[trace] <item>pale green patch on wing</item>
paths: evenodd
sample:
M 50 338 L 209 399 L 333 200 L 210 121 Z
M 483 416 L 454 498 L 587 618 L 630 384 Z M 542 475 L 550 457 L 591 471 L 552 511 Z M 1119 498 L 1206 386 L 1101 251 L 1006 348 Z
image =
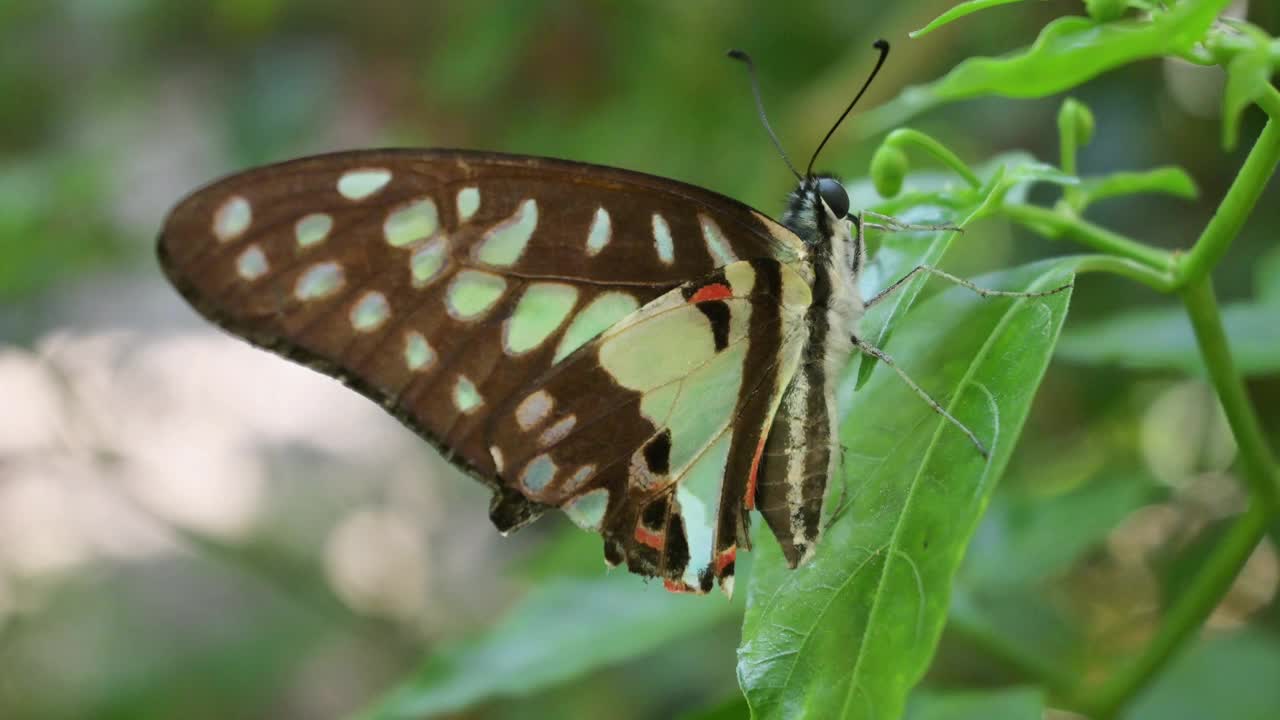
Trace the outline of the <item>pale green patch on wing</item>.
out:
M 459 219 L 460 222 L 466 222 L 470 220 L 478 210 L 480 206 L 481 198 L 478 188 L 474 187 L 465 187 L 458 192 L 456 198 L 456 206 Z
M 669 225 L 662 215 L 655 212 L 652 216 L 652 229 L 657 255 L 660 261 L 669 265 L 674 262 L 674 242 Z
M 508 354 L 517 355 L 538 347 L 562 325 L 577 302 L 578 288 L 562 283 L 533 283 L 523 293 L 511 315 L 504 323 L 504 348 Z
M 644 307 L 632 317 L 608 331 L 600 346 L 599 353 L 601 365 L 623 386 L 642 392 L 686 377 L 716 356 L 714 337 L 706 316 L 696 306 L 685 302 L 680 290 L 674 290 Z M 750 310 L 750 301 L 730 298 L 724 301 L 730 306 L 730 347 L 744 338 Z M 672 352 L 650 352 L 651 348 L 672 348 Z
M 324 213 L 312 213 L 301 218 L 295 225 L 295 236 L 298 246 L 305 248 L 317 244 L 325 240 L 333 228 L 333 220 L 331 216 Z
M 267 273 L 269 269 L 267 260 L 261 248 L 256 245 L 252 245 L 243 251 L 237 260 L 237 273 L 244 279 L 250 281 L 258 279 Z
M 382 168 L 366 168 L 346 172 L 338 179 L 337 188 L 339 193 L 349 200 L 359 200 L 364 199 L 378 192 L 391 180 L 392 174 L 389 170 Z
M 699 214 L 699 222 L 709 254 L 717 266 L 726 266 L 739 260 L 732 250 L 730 244 L 717 224 L 710 217 Z
M 252 218 L 251 206 L 244 197 L 237 195 L 231 197 L 224 202 L 215 213 L 213 223 L 213 232 L 220 241 L 226 242 L 236 238 L 249 228 Z
M 449 240 L 443 236 L 439 236 L 414 251 L 410 258 L 410 267 L 413 286 L 419 288 L 426 287 L 436 278 L 444 267 L 449 248 Z
M 606 208 L 600 207 L 595 214 L 588 233 L 587 246 L 587 253 L 593 256 L 598 254 L 611 241 L 611 218 Z
M 609 498 L 608 490 L 604 488 L 598 488 L 579 497 L 562 507 L 563 512 L 578 526 L 589 531 L 599 531 L 605 513 L 607 509 Z
M 600 294 L 576 315 L 565 332 L 557 348 L 553 362 L 557 363 L 582 346 L 638 309 L 639 303 L 634 296 L 623 292 L 612 291 Z
M 695 587 L 699 585 L 698 573 L 713 562 L 715 527 L 732 435 L 725 431 L 692 464 L 681 479 L 677 487 L 676 496 L 684 522 L 690 558 L 683 579 L 688 584 Z
M 454 386 L 453 401 L 459 411 L 465 414 L 474 411 L 483 404 L 483 399 L 475 385 L 469 378 L 460 374 Z
M 456 275 L 446 291 L 446 302 L 450 315 L 456 319 L 466 321 L 474 319 L 486 313 L 504 293 L 506 288 L 506 280 L 500 276 L 478 270 L 463 270 Z
M 412 371 L 419 371 L 427 368 L 433 364 L 436 356 L 435 352 L 421 332 L 409 331 L 405 336 L 404 357 L 407 368 Z
M 439 228 L 438 210 L 433 200 L 427 196 L 407 204 L 391 212 L 384 221 L 383 230 L 387 242 L 394 247 L 404 247 L 425 239 L 434 234 Z
M 295 286 L 294 294 L 297 299 L 304 301 L 317 299 L 329 296 L 341 288 L 344 282 L 344 276 L 342 267 L 339 263 L 330 261 L 316 264 L 300 275 Z
M 536 228 L 538 219 L 538 210 L 536 201 L 530 198 L 522 201 L 513 216 L 490 229 L 475 250 L 475 258 L 480 262 L 494 266 L 508 266 L 514 264 L 523 253 Z
M 369 291 L 353 306 L 350 315 L 350 320 L 354 329 L 360 332 L 371 332 L 381 326 L 390 317 L 390 308 L 386 296 L 376 291 Z
M 672 436 L 670 458 L 671 475 L 675 477 L 686 471 L 721 433 L 726 433 L 732 420 L 743 383 L 743 370 L 748 344 L 743 338 L 718 354 L 710 361 L 681 380 L 679 396 L 662 426 L 670 428 Z

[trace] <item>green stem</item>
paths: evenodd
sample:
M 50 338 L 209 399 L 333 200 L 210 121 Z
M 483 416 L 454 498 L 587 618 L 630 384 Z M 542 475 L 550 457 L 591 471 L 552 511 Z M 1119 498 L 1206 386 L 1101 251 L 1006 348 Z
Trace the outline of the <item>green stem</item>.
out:
M 1216 212 L 1190 251 L 1179 259 L 1174 270 L 1179 287 L 1192 285 L 1204 279 L 1217 264 L 1241 229 L 1280 161 L 1280 94 L 1273 88 L 1269 88 L 1257 102 L 1269 114 L 1269 119 Z
M 1172 257 L 1170 253 L 1144 244 L 1120 234 L 1101 227 L 1081 218 L 1067 215 L 1029 204 L 1010 204 L 1003 207 L 1002 211 L 1013 220 L 1043 235 L 1053 238 L 1070 238 L 1096 250 L 1136 261 L 1160 273 L 1167 272 L 1171 269 Z
M 1205 278 L 1182 289 L 1182 298 L 1195 332 L 1198 345 L 1210 378 L 1221 402 L 1239 449 L 1240 463 L 1244 477 L 1257 501 L 1270 513 L 1280 509 L 1280 494 L 1277 487 L 1276 462 L 1264 438 L 1260 423 L 1249 402 L 1242 379 L 1234 365 L 1210 278 Z
M 1171 274 L 1154 271 L 1147 266 L 1128 259 L 1104 254 L 1079 256 L 1076 260 L 1074 268 L 1077 273 L 1102 272 L 1118 275 L 1141 283 L 1161 292 L 1170 292 L 1173 288 L 1173 278 Z
M 891 132 L 884 140 L 884 144 L 902 150 L 914 146 L 926 152 L 956 172 L 972 187 L 976 189 L 981 188 L 982 184 L 977 175 L 954 153 L 932 137 L 919 131 L 908 128 L 901 128 Z
M 1261 505 L 1254 505 L 1234 523 L 1167 614 L 1156 636 L 1136 661 L 1114 676 L 1090 698 L 1068 703 L 1092 717 L 1102 720 L 1115 717 L 1154 677 L 1200 627 L 1230 588 L 1234 580 L 1267 531 L 1270 515 Z

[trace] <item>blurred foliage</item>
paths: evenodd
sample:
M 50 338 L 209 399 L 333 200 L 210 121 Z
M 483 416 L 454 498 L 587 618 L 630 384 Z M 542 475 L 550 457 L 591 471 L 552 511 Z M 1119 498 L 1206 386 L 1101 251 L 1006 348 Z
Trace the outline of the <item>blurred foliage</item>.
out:
M 139 465 L 108 433 L 162 412 L 213 346 L 181 346 L 161 368 L 143 361 L 196 325 L 155 270 L 151 247 L 164 213 L 182 194 L 227 171 L 316 151 L 386 145 L 452 146 L 567 157 L 640 170 L 704 185 L 777 215 L 792 181 L 758 125 L 745 76 L 722 52 L 740 46 L 754 55 L 774 125 L 797 162 L 806 156 L 870 68 L 876 36 L 895 45 L 884 73 L 819 163 L 849 177 L 855 203 L 924 223 L 975 215 L 962 234 L 873 234 L 872 293 L 924 259 L 966 277 L 1013 266 L 987 283 L 1070 269 L 1026 262 L 1076 251 L 1048 228 L 1003 211 L 1017 204 L 1057 205 L 1162 248 L 1188 248 L 1228 188 L 1265 119 L 1253 106 L 1280 62 L 1280 6 L 1247 2 L 1248 21 L 1221 21 L 1225 74 L 1191 46 L 1227 2 L 845 2 L 602 2 L 346 3 L 335 0 L 212 0 L 208 2 L 13 0 L 0 4 L 0 386 L 14 418 L 0 424 L 0 718 L 324 717 L 452 712 L 461 717 L 743 717 L 748 709 L 733 679 L 745 611 L 748 639 L 796 631 L 781 620 L 761 628 L 762 608 L 720 598 L 671 598 L 620 572 L 604 576 L 597 538 L 548 520 L 497 547 L 479 492 L 402 438 L 365 454 L 302 436 L 263 433 L 247 465 L 230 465 L 226 482 L 191 505 L 225 500 L 239 475 L 268 477 L 257 519 L 235 532 L 210 532 L 137 496 Z M 925 673 L 906 705 L 907 718 L 1037 717 L 1081 678 L 1096 679 L 1143 650 L 1173 599 L 1244 505 L 1231 464 L 1208 463 L 1208 421 L 1186 423 L 1187 462 L 1170 466 L 1142 435 L 1184 372 L 1203 368 L 1184 314 L 1138 284 L 1098 273 L 1079 278 L 1061 343 L 1034 405 L 1019 397 L 1002 432 L 1026 428 L 999 486 L 964 474 L 963 436 L 937 456 L 909 453 L 897 460 L 952 465 L 923 516 L 862 504 L 833 529 L 829 564 L 855 563 L 858 539 L 898 522 L 908 537 L 948 522 L 947 563 L 934 568 L 920 649 L 898 658 L 888 638 L 871 638 L 891 679 L 861 676 L 895 702 Z M 1271 717 L 1280 644 L 1276 552 L 1263 544 L 1197 641 L 1131 707 L 1134 718 Z M 1277 228 L 1280 192 L 1274 181 L 1214 275 L 1233 349 L 1272 446 L 1280 435 Z M 920 278 L 870 320 L 874 338 L 905 362 L 993 336 L 985 313 L 1004 309 Z M 382 518 L 427 516 L 424 540 L 377 519 L 382 539 L 353 563 L 374 590 L 347 587 L 332 557 L 354 514 L 374 508 Z M 866 407 L 897 380 L 865 361 L 852 379 L 855 433 L 883 433 L 915 400 Z M 149 551 L 123 550 L 136 528 L 97 534 L 77 509 L 100 493 L 131 509 L 147 531 Z M 1006 342 L 1037 362 L 982 365 L 992 388 L 1033 388 L 1053 341 Z M 983 185 L 971 188 L 908 136 L 901 144 L 870 142 L 905 121 L 971 164 Z M 739 563 L 739 598 L 786 581 L 758 522 L 756 568 Z M 941 393 L 972 358 L 962 354 L 918 370 L 917 379 Z M 197 436 L 216 432 L 198 418 L 227 402 L 211 384 L 183 422 Z M 868 608 L 831 620 L 799 602 L 800 620 L 853 634 Z M 220 457 L 182 455 L 178 446 L 160 471 L 173 479 Z M 280 385 L 261 384 L 230 423 L 261 415 Z M 845 634 L 828 637 L 817 663 L 848 671 Z M 420 577 L 391 562 L 400 546 L 420 549 L 431 571 Z M 154 390 L 95 407 L 89 389 L 120 386 Z M 330 411 L 334 436 L 355 432 L 346 407 Z M 376 599 L 399 583 L 412 586 L 408 605 Z M 1090 116 L 1057 116 L 1067 89 Z M 81 549 L 66 557 L 51 553 L 59 538 Z M 1168 5 L 1174 9 L 1147 23 L 1144 10 Z

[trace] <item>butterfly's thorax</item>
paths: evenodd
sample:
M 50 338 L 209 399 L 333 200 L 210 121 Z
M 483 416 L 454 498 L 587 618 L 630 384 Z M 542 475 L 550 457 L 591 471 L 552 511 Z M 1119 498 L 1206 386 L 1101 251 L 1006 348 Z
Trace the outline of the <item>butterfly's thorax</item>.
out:
M 852 348 L 851 338 L 857 335 L 859 322 L 864 312 L 864 303 L 858 289 L 858 277 L 865 262 L 865 251 L 860 232 L 855 232 L 852 221 L 837 217 L 825 206 L 810 180 L 803 183 L 792 193 L 787 211 L 781 221 L 803 241 L 809 252 L 807 259 L 814 289 L 811 315 L 824 314 L 826 321 L 821 333 L 812 334 L 805 358 L 820 359 L 827 365 L 832 378 L 840 371 Z

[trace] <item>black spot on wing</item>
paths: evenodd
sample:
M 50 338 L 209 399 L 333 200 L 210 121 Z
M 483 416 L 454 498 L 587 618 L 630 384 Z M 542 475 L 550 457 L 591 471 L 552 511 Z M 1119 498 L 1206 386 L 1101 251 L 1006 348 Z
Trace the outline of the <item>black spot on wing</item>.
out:
M 669 471 L 669 467 L 671 447 L 671 433 L 669 427 L 651 439 L 645 446 L 643 452 L 649 471 L 655 475 L 666 475 Z
M 669 496 L 662 495 L 651 502 L 646 506 L 642 514 L 642 523 L 648 529 L 654 532 L 661 532 L 667 519 L 669 504 Z
M 713 334 L 715 351 L 719 352 L 727 347 L 730 327 L 730 311 L 726 303 L 720 300 L 699 302 L 697 308 L 708 318 Z
M 669 517 L 666 533 L 665 552 L 665 569 L 668 577 L 678 577 L 682 575 L 690 560 L 690 556 L 687 539 L 681 515 L 677 512 L 672 512 Z

